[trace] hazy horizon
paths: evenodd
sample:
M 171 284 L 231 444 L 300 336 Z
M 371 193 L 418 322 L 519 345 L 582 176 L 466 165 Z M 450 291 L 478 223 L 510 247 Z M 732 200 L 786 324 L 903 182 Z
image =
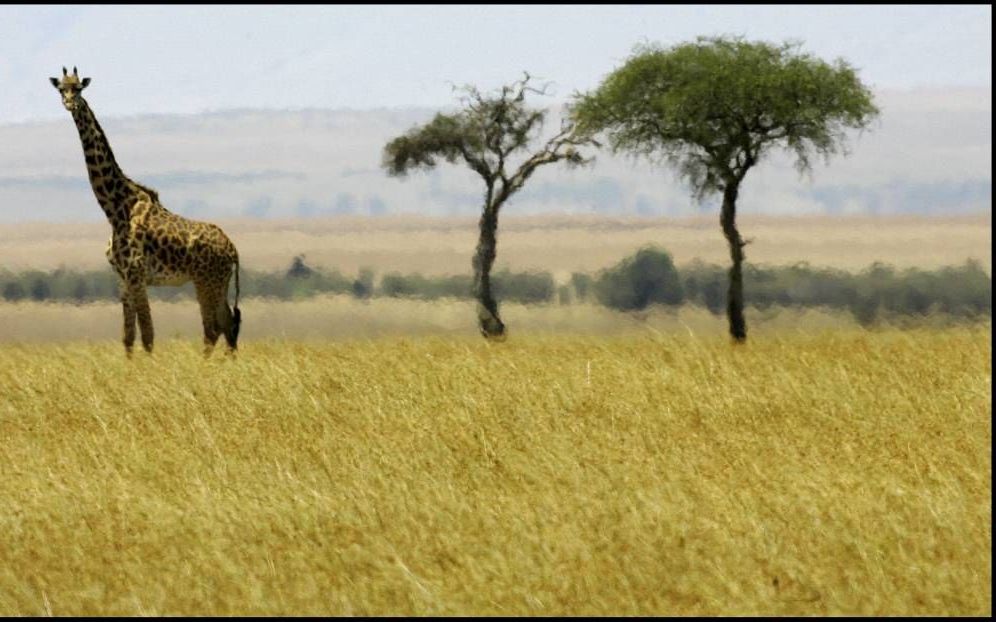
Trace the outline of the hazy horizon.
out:
M 481 180 L 464 167 L 444 163 L 432 171 L 392 179 L 380 167 L 383 146 L 389 139 L 430 118 L 439 108 L 422 107 L 364 110 L 282 110 L 248 109 L 195 114 L 104 115 L 107 95 L 94 84 L 86 95 L 108 136 L 117 160 L 128 176 L 157 190 L 164 205 L 176 213 L 196 219 L 281 218 L 340 215 L 420 214 L 445 217 L 475 215 L 480 208 Z M 879 90 L 874 94 L 883 114 L 869 131 L 848 136 L 849 154 L 814 162 L 812 174 L 800 176 L 786 153 L 777 153 L 756 166 L 745 181 L 739 210 L 744 214 L 957 214 L 991 212 L 991 89 L 932 89 Z M 62 119 L 0 125 L 0 222 L 96 222 L 104 219 L 90 188 L 75 125 L 64 110 Z M 503 212 L 507 214 L 593 214 L 615 216 L 679 217 L 714 211 L 715 198 L 698 204 L 671 169 L 598 149 L 593 165 L 579 169 L 551 166 L 540 169 Z M 546 127 L 557 127 L 557 106 L 551 108 Z M 533 105 L 551 105 L 550 99 L 534 98 Z
M 776 154 L 750 171 L 738 205 L 742 214 L 959 214 L 991 211 L 991 6 L 450 6 L 0 6 L 0 209 L 0 223 L 98 221 L 104 219 L 90 190 L 75 127 L 47 79 L 68 66 L 93 79 L 85 94 L 107 134 L 117 159 L 127 176 L 157 189 L 166 208 L 194 219 L 291 218 L 337 215 L 423 214 L 448 218 L 476 214 L 482 196 L 479 180 L 463 167 L 444 164 L 431 172 L 390 179 L 379 166 L 385 142 L 457 103 L 452 85 L 473 84 L 487 91 L 517 78 L 526 70 L 551 86 L 551 97 L 531 97 L 528 104 L 553 110 L 546 128 L 556 127 L 557 111 L 573 93 L 593 88 L 641 43 L 673 44 L 700 36 L 729 35 L 776 42 L 798 40 L 803 51 L 827 60 L 845 58 L 874 93 L 883 114 L 867 133 L 850 135 L 849 154 L 815 162 L 811 175 L 799 177 L 785 153 Z M 674 218 L 713 211 L 715 199 L 698 204 L 671 170 L 602 151 L 588 168 L 543 167 L 503 211 L 522 215 L 552 213 Z

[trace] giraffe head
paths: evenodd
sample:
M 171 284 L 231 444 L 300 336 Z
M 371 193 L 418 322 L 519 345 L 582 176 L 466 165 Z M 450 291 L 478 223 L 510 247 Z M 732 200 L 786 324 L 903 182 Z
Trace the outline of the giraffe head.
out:
M 67 68 L 63 67 L 63 78 L 60 80 L 54 77 L 50 78 L 50 81 L 56 89 L 60 91 L 65 108 L 71 112 L 74 111 L 80 98 L 80 92 L 90 84 L 90 77 L 79 78 L 76 67 L 73 68 L 72 74 L 67 73 Z

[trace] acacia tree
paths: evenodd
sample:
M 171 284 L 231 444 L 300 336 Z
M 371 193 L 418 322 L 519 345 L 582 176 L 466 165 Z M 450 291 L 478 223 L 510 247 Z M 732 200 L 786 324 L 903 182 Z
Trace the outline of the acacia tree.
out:
M 623 65 L 607 76 L 594 92 L 576 95 L 572 115 L 581 133 L 606 133 L 613 151 L 629 153 L 675 167 L 700 200 L 712 194 L 722 194 L 720 222 L 731 253 L 727 306 L 730 333 L 737 343 L 746 340 L 742 270 L 745 243 L 736 226 L 736 203 L 740 187 L 748 171 L 777 146 L 794 152 L 796 169 L 801 173 L 811 170 L 811 158 L 816 155 L 824 158 L 845 149 L 845 130 L 866 128 L 878 113 L 870 93 L 847 62 L 839 59 L 830 64 L 799 51 L 800 43 L 769 44 L 728 37 L 700 38 L 695 42 L 666 47 L 641 45 Z
M 522 188 L 526 181 L 539 166 L 564 160 L 570 165 L 580 165 L 591 161 L 582 156 L 575 147 L 599 144 L 590 137 L 578 137 L 572 123 L 565 119 L 559 132 L 537 150 L 514 165 L 510 160 L 514 155 L 527 150 L 542 129 L 546 110 L 528 108 L 525 103 L 526 93 L 546 94 L 546 87 L 539 89 L 529 86 L 530 77 L 528 72 L 523 79 L 501 87 L 496 93 L 485 94 L 472 86 L 463 86 L 462 109 L 454 114 L 438 113 L 432 121 L 390 141 L 384 148 L 383 165 L 390 176 L 403 176 L 415 169 L 429 170 L 435 167 L 439 157 L 452 164 L 460 160 L 481 177 L 485 186 L 478 245 L 472 262 L 480 330 L 486 338 L 504 338 L 505 330 L 491 286 L 490 273 L 496 254 L 496 236 L 499 211 L 512 195 Z

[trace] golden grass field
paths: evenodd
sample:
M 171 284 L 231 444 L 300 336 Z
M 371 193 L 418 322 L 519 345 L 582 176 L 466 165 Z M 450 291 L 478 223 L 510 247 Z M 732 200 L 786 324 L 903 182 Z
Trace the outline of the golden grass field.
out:
M 493 345 L 477 337 L 473 302 L 318 296 L 298 301 L 242 300 L 245 319 L 238 358 L 201 358 L 197 303 L 152 301 L 157 351 L 127 361 L 122 353 L 120 304 L 0 303 L 0 615 L 452 615 L 840 615 L 991 615 L 991 323 L 951 327 L 940 317 L 917 320 L 915 330 L 861 329 L 845 311 L 747 308 L 749 343 L 731 347 L 724 318 L 695 307 L 630 314 L 590 305 L 501 305 L 511 338 Z M 246 268 L 280 271 L 302 252 L 308 264 L 355 274 L 359 268 L 441 275 L 467 271 L 476 238 L 475 220 L 404 218 L 221 223 L 239 246 Z M 900 267 L 934 268 L 976 258 L 990 271 L 991 220 L 985 215 L 947 218 L 741 218 L 750 262 L 779 264 L 801 261 L 855 271 L 879 259 Z M 608 267 L 647 243 L 663 244 L 681 266 L 694 258 L 726 265 L 726 247 L 714 217 L 665 220 L 544 217 L 505 218 L 500 231 L 497 268 L 551 270 L 557 278 Z M 105 269 L 106 224 L 0 226 L 0 267 Z
M 745 346 L 733 347 L 721 331 L 678 330 L 605 336 L 513 332 L 507 343 L 489 344 L 473 334 L 332 341 L 248 339 L 236 359 L 202 359 L 197 340 L 158 337 L 155 354 L 127 361 L 117 340 L 0 345 L 0 615 L 648 614 L 653 615 L 991 615 L 991 324 L 942 329 L 769 331 L 759 326 Z

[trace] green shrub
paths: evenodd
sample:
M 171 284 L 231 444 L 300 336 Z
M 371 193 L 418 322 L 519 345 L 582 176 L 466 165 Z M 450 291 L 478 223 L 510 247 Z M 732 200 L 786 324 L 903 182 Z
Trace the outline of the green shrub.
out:
M 492 285 L 495 298 L 500 301 L 507 301 L 528 304 L 543 303 L 552 301 L 555 291 L 555 284 L 552 275 L 547 272 L 531 272 L 515 273 L 506 270 L 492 275 Z
M 684 301 L 684 290 L 679 274 L 667 252 L 661 249 L 651 248 L 640 249 L 634 256 L 625 259 L 615 266 L 603 271 L 595 283 L 595 294 L 602 304 L 620 310 L 641 310 L 652 304 L 679 305 Z

